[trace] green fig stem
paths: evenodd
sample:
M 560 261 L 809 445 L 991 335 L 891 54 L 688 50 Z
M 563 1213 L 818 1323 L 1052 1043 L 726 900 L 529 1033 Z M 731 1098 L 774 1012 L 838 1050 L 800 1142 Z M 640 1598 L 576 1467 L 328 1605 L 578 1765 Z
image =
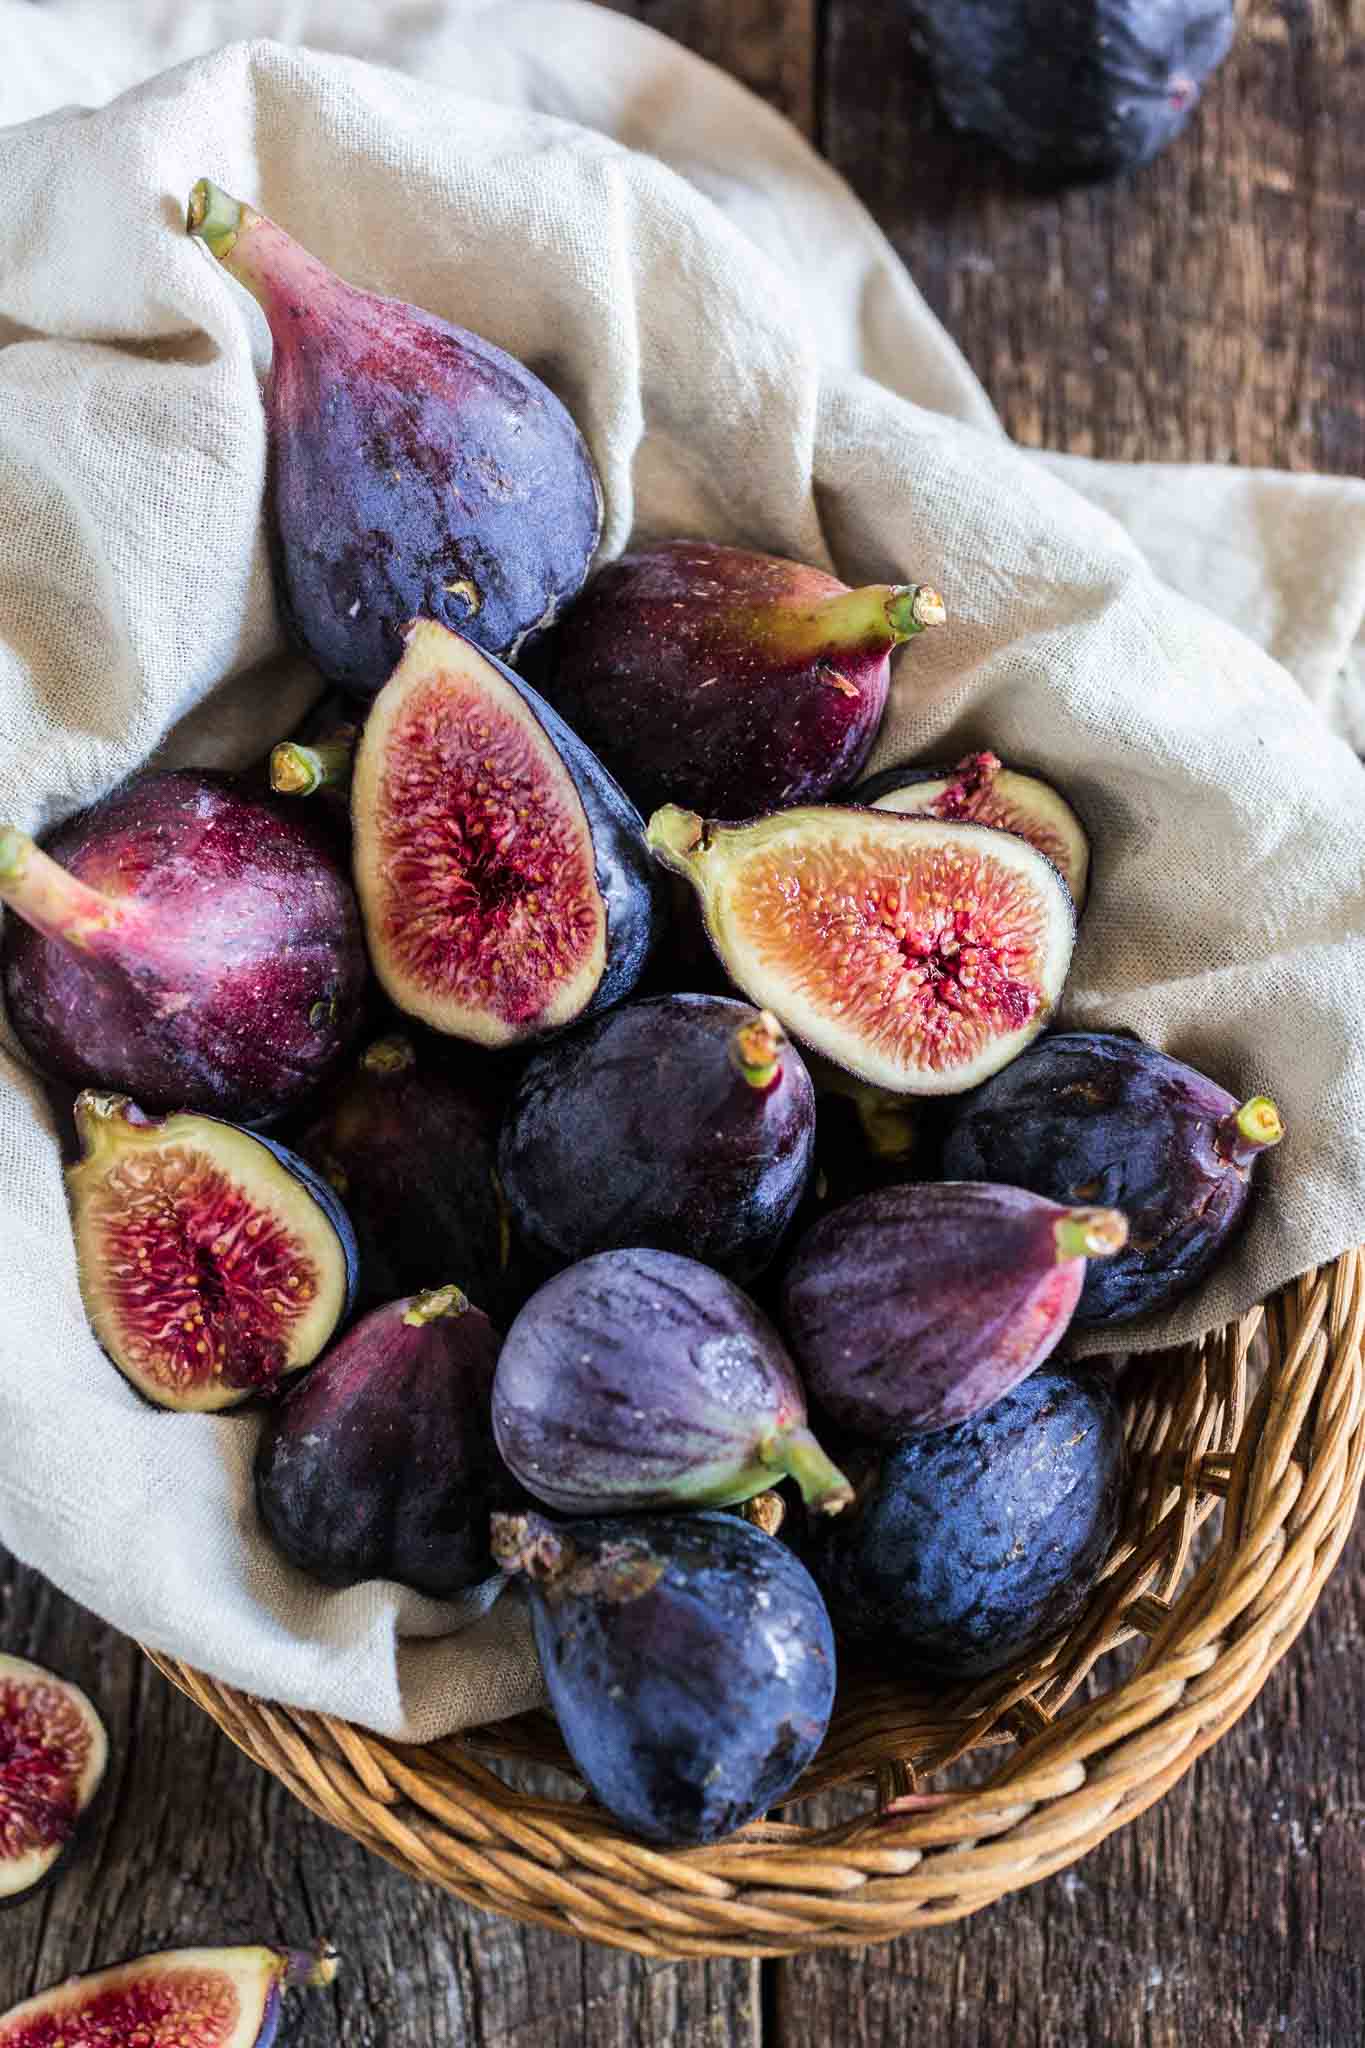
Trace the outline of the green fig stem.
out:
M 509 1575 L 522 1574 L 541 1581 L 557 1577 L 571 1566 L 576 1558 L 575 1548 L 567 1535 L 544 1517 L 532 1512 L 518 1513 L 496 1512 L 490 1517 L 490 1545 L 494 1559 L 502 1570 Z
M 309 1950 L 279 1952 L 280 1980 L 283 1989 L 325 1988 L 335 1981 L 340 1965 L 338 1951 L 325 1939 Z
M 79 881 L 36 845 L 29 836 L 9 825 L 0 826 L 0 900 L 45 937 L 88 952 L 93 941 L 128 924 L 128 913 L 124 905 Z
M 825 1453 L 809 1428 L 803 1425 L 775 1432 L 758 1446 L 758 1455 L 761 1462 L 775 1472 L 789 1475 L 797 1484 L 807 1507 L 814 1512 L 830 1514 L 838 1512 L 853 1499 L 853 1487 Z
M 914 1154 L 918 1134 L 916 1111 L 904 1100 L 869 1086 L 854 1091 L 853 1098 L 862 1134 L 870 1152 L 879 1160 L 890 1163 L 906 1161 Z
M 648 845 L 664 865 L 689 879 L 693 879 L 693 861 L 707 850 L 707 823 L 698 813 L 670 804 L 654 812 L 648 823 L 646 836 Z
M 202 240 L 218 261 L 225 261 L 241 234 L 257 223 L 261 216 L 248 206 L 232 197 L 207 178 L 200 178 L 191 189 L 187 211 L 187 231 L 192 237 Z
M 770 1092 L 780 1079 L 782 1071 L 782 1055 L 787 1042 L 777 1017 L 765 1010 L 736 1027 L 729 1040 L 729 1056 L 733 1067 L 746 1083 L 760 1093 Z
M 1261 1095 L 1251 1098 L 1222 1119 L 1216 1130 L 1215 1147 L 1220 1157 L 1229 1163 L 1244 1167 L 1249 1165 L 1259 1153 L 1281 1142 L 1285 1134 L 1284 1126 L 1276 1105 L 1270 1097 Z
M 839 593 L 822 601 L 808 611 L 795 613 L 776 629 L 785 650 L 795 654 L 839 656 L 883 652 L 946 620 L 946 610 L 940 594 L 929 586 L 876 584 Z M 851 681 L 844 686 L 856 691 Z
M 77 1096 L 72 1113 L 84 1160 L 91 1160 L 131 1134 L 154 1134 L 160 1130 L 162 1120 L 149 1117 L 126 1095 L 86 1088 Z
M 350 785 L 357 734 L 353 727 L 343 727 L 330 737 L 311 746 L 288 740 L 273 748 L 270 759 L 270 785 L 276 793 L 293 796 L 309 796 L 321 789 L 346 790 Z
M 389 1076 L 408 1071 L 416 1064 L 416 1053 L 411 1041 L 401 1034 L 393 1034 L 373 1042 L 362 1055 L 360 1064 L 365 1071 L 382 1076 Z
M 1100 1258 L 1113 1256 L 1127 1244 L 1129 1229 L 1127 1218 L 1118 1210 L 1093 1207 L 1079 1207 L 1071 1209 L 1054 1224 L 1057 1263 L 1063 1263 L 1078 1258 Z
M 402 1319 L 406 1326 L 424 1327 L 435 1320 L 462 1315 L 468 1312 L 471 1305 L 467 1296 L 455 1285 L 449 1284 L 440 1288 L 425 1291 L 413 1298 Z

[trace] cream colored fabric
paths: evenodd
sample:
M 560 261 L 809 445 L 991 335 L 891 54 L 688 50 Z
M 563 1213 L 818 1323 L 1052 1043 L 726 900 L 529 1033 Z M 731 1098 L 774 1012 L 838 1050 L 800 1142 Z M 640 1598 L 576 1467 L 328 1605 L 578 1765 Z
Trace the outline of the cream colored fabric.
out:
M 358 9 L 246 5 L 118 7 L 0 0 L 0 191 L 0 814 L 38 828 L 149 758 L 241 764 L 285 730 L 316 688 L 303 664 L 282 657 L 261 532 L 263 333 L 253 306 L 180 228 L 186 189 L 200 172 L 255 200 L 344 275 L 462 321 L 532 361 L 577 413 L 606 481 L 608 552 L 638 533 L 707 533 L 834 565 L 846 578 L 929 577 L 945 589 L 953 623 L 904 656 L 879 759 L 985 743 L 1056 775 L 1093 827 L 1096 886 L 1076 957 L 1068 1014 L 1136 1028 L 1242 1091 L 1272 1089 L 1290 1125 L 1247 1241 L 1209 1289 L 1154 1335 L 1176 1336 L 1228 1314 L 1364 1236 L 1365 773 L 1315 708 L 1359 734 L 1358 645 L 1365 600 L 1365 489 L 1350 482 L 1180 469 L 1126 470 L 1019 454 L 871 222 L 787 126 L 719 74 L 620 17 L 554 0 Z M 418 1738 L 520 1708 L 539 1695 L 522 1609 L 505 1598 L 479 1621 L 384 1586 L 326 1595 L 274 1561 L 249 1507 L 254 1421 L 165 1416 L 144 1408 L 95 1348 L 81 1316 L 52 1117 L 18 1060 L 0 1059 L 0 1540 L 125 1631 L 258 1691 Z M 276 36 L 200 55 L 248 28 Z M 286 47 L 303 38 L 351 56 Z

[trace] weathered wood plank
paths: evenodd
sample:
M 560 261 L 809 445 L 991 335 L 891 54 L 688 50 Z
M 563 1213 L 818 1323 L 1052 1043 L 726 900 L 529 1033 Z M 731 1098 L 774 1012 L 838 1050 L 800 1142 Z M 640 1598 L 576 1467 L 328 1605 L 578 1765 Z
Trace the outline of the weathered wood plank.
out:
M 814 133 L 816 113 L 816 30 L 819 0 L 601 0 L 603 4 L 661 31 L 728 71 L 794 121 L 808 136 Z

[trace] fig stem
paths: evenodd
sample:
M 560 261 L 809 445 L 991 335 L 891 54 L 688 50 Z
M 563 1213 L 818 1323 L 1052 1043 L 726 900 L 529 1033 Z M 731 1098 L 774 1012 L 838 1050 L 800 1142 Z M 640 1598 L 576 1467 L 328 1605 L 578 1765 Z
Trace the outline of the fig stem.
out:
M 87 952 L 92 949 L 92 942 L 128 923 L 126 907 L 74 878 L 19 829 L 0 825 L 0 900 L 43 936 Z
M 777 1019 L 770 1011 L 765 1010 L 736 1027 L 730 1038 L 729 1053 L 732 1065 L 745 1082 L 760 1093 L 767 1093 L 779 1082 L 782 1071 L 782 1054 L 786 1044 L 785 1036 Z
M 867 1085 L 854 1091 L 853 1098 L 861 1130 L 870 1151 L 877 1158 L 885 1162 L 906 1161 L 914 1154 L 917 1133 L 915 1112 L 904 1100 Z
M 202 240 L 219 261 L 225 260 L 242 232 L 251 227 L 260 217 L 254 210 L 234 198 L 207 178 L 200 178 L 192 188 L 188 202 L 186 226 L 190 236 Z
M 664 865 L 678 873 L 691 878 L 693 861 L 706 850 L 706 823 L 700 815 L 669 803 L 656 811 L 649 820 L 646 835 L 648 845 Z
M 282 1987 L 286 1989 L 305 1988 L 325 1988 L 333 1983 L 338 1973 L 340 1962 L 338 1952 L 329 1941 L 321 1940 L 312 1949 L 282 1952 L 280 1956 Z
M 508 1575 L 521 1574 L 540 1580 L 556 1577 L 572 1564 L 576 1554 L 566 1532 L 561 1532 L 543 1516 L 532 1512 L 520 1513 L 495 1512 L 490 1519 L 490 1545 L 495 1561 Z
M 415 1065 L 416 1055 L 410 1040 L 399 1034 L 393 1034 L 373 1042 L 362 1055 L 361 1065 L 368 1072 L 385 1076 L 405 1072 Z
M 448 1284 L 438 1289 L 427 1290 L 413 1298 L 403 1317 L 404 1325 L 422 1328 L 434 1320 L 462 1315 L 470 1309 L 469 1299 L 456 1285 Z
M 808 1508 L 817 1513 L 837 1513 L 853 1499 L 853 1488 L 845 1476 L 828 1457 L 809 1428 L 803 1425 L 775 1433 L 758 1445 L 759 1460 L 777 1472 L 785 1473 L 795 1481 Z
M 356 739 L 354 728 L 347 727 L 311 746 L 291 741 L 282 742 L 273 749 L 270 758 L 270 785 L 277 793 L 294 796 L 308 796 L 323 788 L 345 790 L 350 784 Z
M 874 584 L 839 593 L 824 600 L 808 611 L 791 614 L 778 630 L 787 651 L 797 655 L 874 653 L 886 651 L 922 631 L 945 622 L 946 610 L 940 594 L 927 585 Z
M 1123 1248 L 1128 1238 L 1128 1220 L 1120 1211 L 1094 1207 L 1079 1207 L 1068 1210 L 1054 1225 L 1057 1263 L 1063 1263 L 1075 1258 L 1099 1258 L 1112 1256 Z
M 1280 1143 L 1285 1134 L 1283 1122 L 1273 1099 L 1263 1095 L 1253 1097 L 1223 1118 L 1217 1127 L 1215 1146 L 1220 1156 L 1231 1165 L 1246 1166 L 1262 1151 Z

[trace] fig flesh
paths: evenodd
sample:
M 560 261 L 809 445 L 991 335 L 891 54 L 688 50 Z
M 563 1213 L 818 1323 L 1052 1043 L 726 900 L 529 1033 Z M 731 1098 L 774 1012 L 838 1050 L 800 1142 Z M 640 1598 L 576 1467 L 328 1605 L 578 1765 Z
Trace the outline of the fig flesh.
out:
M 1075 1318 L 1078 1327 L 1118 1324 L 1167 1306 L 1192 1290 L 1216 1262 L 1246 1220 L 1256 1160 L 1285 1135 L 1276 1106 L 1265 1096 L 1239 1100 L 1195 1069 L 1123 1033 L 1071 1032 L 1044 1037 L 1018 1064 L 957 1105 L 944 1145 L 944 1170 L 956 1176 L 1004 1181 L 1063 1202 L 1092 1201 L 1121 1207 L 1131 1223 L 1128 1245 L 1115 1258 L 1089 1270 Z
M 373 706 L 358 747 L 352 789 L 357 884 L 376 972 L 395 1005 L 438 1031 L 492 1048 L 548 1034 L 623 999 L 642 974 L 652 940 L 656 886 L 639 816 L 613 781 L 543 700 L 511 671 L 440 625 L 418 620 L 408 630 L 404 657 Z
M 671 800 L 714 816 L 736 817 L 818 799 L 854 780 L 869 753 L 886 705 L 891 649 L 945 618 L 942 598 L 926 585 L 874 585 L 853 591 L 831 575 L 789 560 L 702 541 L 675 540 L 623 556 L 602 570 L 563 621 L 549 695 L 645 812 Z
M 11 827 L 0 828 L 0 901 L 9 907 L 0 957 L 6 1006 L 17 1036 L 38 1066 L 74 1086 L 118 1087 L 155 1109 L 194 1109 L 252 1124 L 272 1121 L 307 1098 L 342 1060 L 360 1022 L 368 976 L 358 908 L 345 871 L 307 816 L 273 800 L 251 797 L 224 775 L 175 770 L 140 777 L 48 835 L 44 849 Z
M 0 1653 L 0 1907 L 28 1894 L 51 1876 L 69 1848 L 103 1781 L 108 1759 L 108 1744 L 103 1724 L 87 1696 L 78 1687 L 27 1661 Z
M 1019 837 L 987 827 L 834 805 L 792 809 L 744 824 L 717 824 L 669 804 L 650 819 L 649 842 L 665 865 L 690 879 L 701 900 L 709 935 L 732 980 L 800 1040 L 859 1078 L 894 1093 L 950 1094 L 964 1091 L 1013 1059 L 1043 1030 L 1061 993 L 1071 959 L 1075 914 L 1065 883 L 1051 863 Z
M 810 1527 L 802 1552 L 844 1637 L 908 1676 L 968 1679 L 988 1674 L 1032 1653 L 1068 1625 L 1085 1602 L 1118 1531 L 1125 1467 L 1122 1421 L 1111 1391 L 1093 1376 L 1046 1365 L 981 1413 L 954 1426 L 899 1440 L 872 1453 L 853 1504 L 832 1525 Z
M 277 2038 L 284 1993 L 293 1987 L 325 1987 L 336 1977 L 336 1956 L 326 1946 L 310 1952 L 285 1952 L 265 1947 L 169 1951 L 146 1956 L 94 1974 L 69 1979 L 0 2016 L 0 2048 L 270 2048 Z
M 255 1494 L 260 1517 L 276 1548 L 300 1569 L 332 1588 L 378 1579 L 394 1580 L 437 1598 L 447 1597 L 489 1575 L 488 1517 L 497 1500 L 500 1466 L 490 1433 L 489 1402 L 499 1340 L 487 1318 L 453 1285 L 379 1307 L 354 1326 L 272 1412 L 263 1430 L 255 1463 Z
M 781 1320 L 809 1393 L 837 1424 L 862 1438 L 881 1439 L 939 1429 L 966 1419 L 1000 1398 L 1051 1354 L 1069 1326 L 1090 1259 L 1112 1257 L 1127 1240 L 1127 1222 L 1117 1210 L 1061 1206 L 1016 1188 L 969 1182 L 906 1184 L 869 1193 L 822 1216 L 798 1245 L 783 1282 Z
M 214 1119 L 186 1114 L 151 1119 L 125 1097 L 83 1092 L 75 1104 L 75 1119 L 83 1156 L 67 1173 L 82 1295 L 92 1329 L 107 1354 L 137 1389 L 159 1407 L 212 1412 L 274 1390 L 283 1378 L 316 1359 L 352 1306 L 356 1275 L 355 1239 L 334 1192 L 284 1146 Z
M 551 1279 L 527 1303 L 510 1328 L 499 1359 L 492 1396 L 496 1443 L 509 1469 L 534 1496 L 565 1515 L 738 1503 L 791 1475 L 816 1511 L 835 1512 L 849 1498 L 849 1487 L 807 1428 L 804 1393 L 776 1331 L 738 1286 L 696 1261 L 664 1251 L 633 1247 L 596 1254 Z
M 871 779 L 854 792 L 858 803 L 907 815 L 926 815 L 948 820 L 969 821 L 1010 831 L 1036 847 L 1061 873 L 1079 913 L 1084 906 L 1088 889 L 1090 852 L 1087 834 L 1073 808 L 1057 790 L 1040 778 L 1003 765 L 993 753 L 981 752 L 964 757 L 949 771 L 914 766 L 889 769 Z
M 784 1799 L 820 1745 L 830 1718 L 835 1688 L 835 1647 L 829 1617 L 807 1570 L 787 1547 L 737 1515 L 701 1514 L 640 1521 L 606 1519 L 557 1527 L 537 1515 L 495 1517 L 493 1547 L 504 1569 L 527 1575 L 535 1641 L 550 1698 L 568 1749 L 594 1796 L 624 1827 L 648 1840 L 677 1845 L 715 1842 Z
M 261 305 L 271 329 L 274 356 L 264 395 L 269 447 L 266 510 L 278 607 L 287 632 L 331 681 L 365 697 L 378 691 L 402 653 L 401 629 L 419 614 L 457 627 L 482 648 L 511 660 L 581 586 L 599 538 L 603 498 L 590 454 L 567 409 L 523 364 L 489 342 L 418 308 L 347 285 L 272 222 L 202 179 L 192 191 L 187 226 Z
M 527 1066 L 499 1139 L 499 1174 L 518 1231 L 543 1257 L 563 1263 L 608 1249 L 637 1244 L 687 1254 L 744 1281 L 770 1262 L 802 1196 L 814 1145 L 814 1094 L 805 1066 L 771 1017 L 724 997 L 676 993 L 621 1006 L 537 1054 Z

